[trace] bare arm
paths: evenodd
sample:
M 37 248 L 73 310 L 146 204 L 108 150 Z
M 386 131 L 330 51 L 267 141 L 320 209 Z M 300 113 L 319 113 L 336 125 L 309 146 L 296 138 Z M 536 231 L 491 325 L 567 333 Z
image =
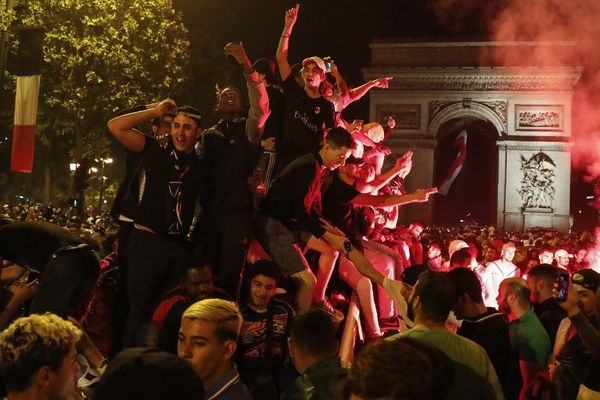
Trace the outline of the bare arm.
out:
M 383 284 L 384 276 L 376 270 L 374 268 L 368 259 L 348 241 L 344 233 L 327 221 L 322 218 L 319 219 L 326 231 L 322 238 L 330 244 L 330 246 L 341 253 L 347 253 L 347 257 L 356 267 L 361 274 L 376 283 Z M 350 251 L 347 251 L 346 245 L 350 244 Z
M 572 282 L 568 289 L 566 301 L 557 303 L 567 312 L 567 314 L 589 352 L 595 357 L 600 357 L 600 331 L 594 327 L 590 321 L 581 310 L 578 304 L 579 298 L 577 291 L 572 288 Z M 596 302 L 600 307 L 600 287 L 596 293 Z M 596 317 L 600 321 L 600 308 L 597 308 Z M 556 286 L 553 290 L 556 297 Z
M 19 278 L 25 273 L 26 269 L 20 265 L 14 264 L 4 267 L 0 268 L 0 282 L 14 281 Z M 6 262 L 8 261 L 3 261 Z
M 370 193 L 380 189 L 391 181 L 395 177 L 404 173 L 406 169 L 410 170 L 412 163 L 411 158 L 413 153 L 409 151 L 400 158 L 397 159 L 395 165 L 388 171 L 379 175 L 371 182 L 357 181 L 356 188 L 360 193 Z
M 389 80 L 393 79 L 393 77 L 387 76 L 376 79 L 372 80 L 358 87 L 352 89 L 349 93 L 349 100 L 348 104 L 358 100 L 364 96 L 368 91 L 375 87 L 382 88 L 389 88 Z
M 348 259 L 352 262 L 360 273 L 372 281 L 378 284 L 383 285 L 384 277 L 381 273 L 374 269 L 371 263 L 364 254 L 357 250 L 356 248 L 352 247 L 352 249 L 347 255 Z
M 399 206 L 412 203 L 416 203 L 427 202 L 431 194 L 437 193 L 437 188 L 419 189 L 412 193 L 404 195 L 379 195 L 361 194 L 357 196 L 352 200 L 352 204 L 358 206 L 371 206 L 381 208 L 386 207 Z
M 285 14 L 285 22 L 284 26 L 277 50 L 276 57 L 276 61 L 279 69 L 281 80 L 285 81 L 291 73 L 291 68 L 288 59 L 289 41 L 294 25 L 296 21 L 300 5 L 296 4 L 295 8 L 288 9 Z
M 39 282 L 37 279 L 28 284 L 18 283 L 10 287 L 13 294 L 12 297 L 3 310 L 0 311 L 0 332 L 7 327 L 23 303 L 33 295 L 38 286 Z
M 334 64 L 331 73 L 336 82 L 337 92 L 340 97 L 340 104 L 336 107 L 336 111 L 341 112 L 347 105 L 351 103 L 351 98 L 349 89 L 347 84 L 345 80 L 339 71 L 336 64 Z
M 134 152 L 140 152 L 144 149 L 146 136 L 134 127 L 153 118 L 158 118 L 165 114 L 176 110 L 176 105 L 174 101 L 170 99 L 166 99 L 160 103 L 155 107 L 140 111 L 115 117 L 108 122 L 108 128 L 112 135 L 126 148 Z

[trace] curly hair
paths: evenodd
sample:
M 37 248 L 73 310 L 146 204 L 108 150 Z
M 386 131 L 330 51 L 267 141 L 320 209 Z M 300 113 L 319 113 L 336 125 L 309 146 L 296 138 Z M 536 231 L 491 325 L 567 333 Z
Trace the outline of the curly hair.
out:
M 6 388 L 9 392 L 14 391 L 19 392 L 28 388 L 35 373 L 44 366 L 49 366 L 51 370 L 57 371 L 74 344 L 81 338 L 82 332 L 72 323 L 53 314 L 47 313 L 43 315 L 33 315 L 17 319 L 5 330 L 0 335 L 0 373 L 4 378 Z

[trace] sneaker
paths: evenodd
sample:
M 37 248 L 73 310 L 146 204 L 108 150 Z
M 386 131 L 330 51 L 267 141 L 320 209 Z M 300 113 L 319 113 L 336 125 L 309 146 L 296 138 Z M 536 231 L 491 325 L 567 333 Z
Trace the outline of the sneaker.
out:
M 331 317 L 334 323 L 338 323 L 344 320 L 344 314 L 340 311 L 334 308 L 331 304 L 327 299 L 324 299 L 323 301 L 316 303 L 313 304 L 313 306 L 321 309 L 328 313 Z

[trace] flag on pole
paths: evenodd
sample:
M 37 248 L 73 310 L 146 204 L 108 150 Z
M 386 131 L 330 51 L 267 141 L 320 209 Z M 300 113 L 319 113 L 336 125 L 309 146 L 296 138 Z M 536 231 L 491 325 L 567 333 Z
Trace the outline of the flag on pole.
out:
M 458 152 L 445 177 L 444 181 L 440 184 L 437 192 L 446 196 L 448 193 L 452 185 L 461 171 L 465 162 L 467 154 L 467 132 L 463 129 L 456 138 L 453 146 L 455 149 L 458 148 Z
M 40 81 L 40 75 L 35 75 L 31 76 L 17 76 L 15 108 L 11 157 L 11 164 L 10 168 L 12 172 L 32 173 L 34 151 L 37 110 Z

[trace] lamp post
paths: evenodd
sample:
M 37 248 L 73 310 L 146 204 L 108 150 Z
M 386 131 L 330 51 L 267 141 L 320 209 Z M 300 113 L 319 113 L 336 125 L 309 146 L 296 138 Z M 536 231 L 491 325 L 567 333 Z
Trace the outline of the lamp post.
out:
M 100 172 L 100 187 L 98 203 L 98 208 L 99 210 L 103 208 L 103 202 L 105 187 L 105 182 L 107 178 L 104 174 L 105 170 L 105 165 L 108 164 L 112 164 L 113 160 L 112 158 L 108 157 L 109 158 L 104 158 L 96 159 L 95 161 L 100 163 L 101 167 Z

